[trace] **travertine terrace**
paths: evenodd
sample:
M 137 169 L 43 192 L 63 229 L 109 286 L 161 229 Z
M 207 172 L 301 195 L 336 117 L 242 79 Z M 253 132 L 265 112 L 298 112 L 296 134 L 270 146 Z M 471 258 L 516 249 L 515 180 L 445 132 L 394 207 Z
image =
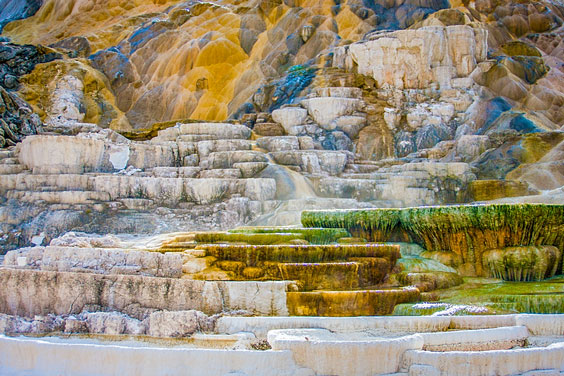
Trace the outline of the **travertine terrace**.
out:
M 0 3 L 0 343 L 0 375 L 193 375 L 226 376 L 431 375 L 564 375 L 564 6 L 560 0 L 521 1 L 503 0 L 224 0 L 5 0 Z

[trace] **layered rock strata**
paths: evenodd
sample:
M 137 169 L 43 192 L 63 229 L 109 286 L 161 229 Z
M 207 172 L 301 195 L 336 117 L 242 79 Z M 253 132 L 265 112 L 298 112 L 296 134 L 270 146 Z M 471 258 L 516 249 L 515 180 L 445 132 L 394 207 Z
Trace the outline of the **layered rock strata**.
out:
M 80 314 L 84 309 L 98 311 L 110 310 L 128 313 L 134 316 L 143 317 L 148 313 L 158 310 L 166 310 L 177 311 L 194 309 L 209 314 L 241 309 L 260 314 L 286 315 L 287 311 L 285 294 L 286 282 L 239 282 L 199 281 L 187 279 L 125 275 L 45 271 L 13 269 L 2 269 L 0 273 L 2 281 L 6 288 L 2 294 L 0 310 L 5 313 L 26 317 L 37 315 L 58 314 Z M 260 297 L 252 298 L 257 291 Z M 34 296 L 33 300 L 27 299 L 30 294 Z
M 4 259 L 4 265 L 12 268 L 35 269 L 49 271 L 72 272 L 91 272 L 103 274 L 133 274 L 149 276 L 174 278 L 182 276 L 182 257 L 178 254 L 164 254 L 152 252 L 136 251 L 127 251 L 122 249 L 100 248 L 87 248 L 48 246 L 45 247 L 21 248 L 15 251 L 8 252 Z
M 368 40 L 350 45 L 343 51 L 335 52 L 339 59 L 333 63 L 338 66 L 343 65 L 356 65 L 359 73 L 374 77 L 378 87 L 389 86 L 401 89 L 426 89 L 432 84 L 438 84 L 441 89 L 462 88 L 471 86 L 472 82 L 468 77 L 481 62 L 487 59 L 487 30 L 461 25 L 443 27 L 430 26 L 413 30 L 409 30 L 387 33 L 374 33 L 369 35 Z
M 492 316 L 443 318 L 435 317 L 419 319 L 416 326 L 407 326 L 404 318 L 372 318 L 361 321 L 336 318 L 332 320 L 313 318 L 224 317 L 217 320 L 216 330 L 231 332 L 238 327 L 246 327 L 247 339 L 266 338 L 273 351 L 253 351 L 249 349 L 253 342 L 246 342 L 246 347 L 237 351 L 207 348 L 172 348 L 160 346 L 158 342 L 136 347 L 130 343 L 109 344 L 87 340 L 82 343 L 63 344 L 51 337 L 38 338 L 0 338 L 3 370 L 14 372 L 22 370 L 19 360 L 22 355 L 26 361 L 26 372 L 60 370 L 60 361 L 86 373 L 98 362 L 97 372 L 110 373 L 117 367 L 125 374 L 164 374 L 162 363 L 157 369 L 150 365 L 165 357 L 168 363 L 166 369 L 189 369 L 190 374 L 206 373 L 220 376 L 233 371 L 247 375 L 270 375 L 273 368 L 277 375 L 319 375 L 329 373 L 340 375 L 356 374 L 363 375 L 399 373 L 426 373 L 455 372 L 470 376 L 478 363 L 482 373 L 497 372 L 504 375 L 517 375 L 525 373 L 560 373 L 562 352 L 561 315 L 514 315 L 501 317 Z M 218 341 L 239 338 L 239 344 L 245 346 L 242 334 L 215 336 Z M 194 342 L 213 341 L 213 335 L 199 335 Z M 386 359 L 374 359 L 374 351 L 387 353 Z M 189 318 L 189 324 L 196 323 L 195 315 L 185 312 L 183 317 Z M 513 344 L 519 345 L 530 342 L 530 347 L 507 349 Z M 117 359 L 111 354 L 119 350 L 122 356 Z M 260 328 L 268 328 L 268 334 L 261 335 Z M 222 360 L 216 365 L 209 365 L 212 360 Z M 57 354 L 57 363 L 50 361 Z M 448 331 L 449 326 L 458 329 Z M 479 359 L 488 359 L 483 364 Z M 201 325 L 207 325 L 199 318 Z

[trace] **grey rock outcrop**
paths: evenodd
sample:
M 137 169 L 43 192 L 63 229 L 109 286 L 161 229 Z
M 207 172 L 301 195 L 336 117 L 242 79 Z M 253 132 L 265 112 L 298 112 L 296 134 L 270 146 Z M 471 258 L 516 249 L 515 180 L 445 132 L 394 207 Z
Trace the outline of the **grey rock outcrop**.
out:
M 138 313 L 157 310 L 179 311 L 186 310 L 197 310 L 209 314 L 243 309 L 253 313 L 265 315 L 287 315 L 286 298 L 286 282 L 236 282 L 204 281 L 175 278 L 150 277 L 130 275 L 108 275 L 88 273 L 59 272 L 2 268 L 0 272 L 0 281 L 5 288 L 0 291 L 0 312 L 26 317 L 51 314 L 64 315 L 77 314 L 92 307 L 99 311 L 129 312 L 133 307 Z M 35 299 L 28 299 L 31 294 Z
M 172 253 L 162 254 L 157 252 L 135 251 L 129 251 L 121 249 L 65 247 L 55 246 L 44 247 L 22 248 L 7 253 L 4 259 L 4 266 L 64 272 L 88 272 L 104 274 L 116 274 L 139 275 L 176 278 L 182 276 L 182 255 Z
M 116 335 L 124 334 L 141 335 L 146 333 L 146 326 L 145 322 L 130 317 L 126 315 L 115 312 L 95 312 L 83 314 L 85 323 L 89 333 L 97 334 Z M 65 320 L 65 331 L 70 330 L 66 324 L 69 320 Z
M 209 321 L 208 316 L 196 310 L 189 310 L 187 311 L 158 311 L 151 314 L 148 319 L 148 327 L 149 325 L 148 335 L 156 337 L 185 337 L 197 332 L 213 331 L 213 321 Z
M 487 32 L 482 29 L 473 29 L 468 26 L 456 25 L 444 27 L 430 26 L 412 30 L 405 30 L 390 32 L 383 32 L 371 35 L 370 40 L 351 44 L 348 49 L 352 61 L 358 65 L 359 72 L 373 77 L 380 87 L 386 84 L 399 88 L 426 88 L 432 83 L 438 83 L 441 87 L 446 89 L 451 87 L 453 78 L 466 77 L 470 75 L 478 63 L 486 59 L 486 46 Z M 345 64 L 344 60 L 336 64 Z

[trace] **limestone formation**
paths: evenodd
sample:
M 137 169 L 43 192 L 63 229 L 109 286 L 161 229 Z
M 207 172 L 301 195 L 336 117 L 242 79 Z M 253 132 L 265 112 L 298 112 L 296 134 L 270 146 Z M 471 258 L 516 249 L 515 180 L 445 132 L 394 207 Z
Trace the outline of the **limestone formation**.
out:
M 196 332 L 200 332 L 209 331 L 213 329 L 207 322 L 207 316 L 201 312 L 192 310 L 188 311 L 175 311 L 171 312 L 163 311 L 152 312 L 148 319 L 148 323 L 149 327 L 148 334 L 154 337 L 182 337 L 189 336 Z
M 150 277 L 130 275 L 104 275 L 93 273 L 82 273 L 8 269 L 2 269 L 0 273 L 3 283 L 6 287 L 1 296 L 0 310 L 6 313 L 26 317 L 51 313 L 58 314 L 77 314 L 90 307 L 101 311 L 110 310 L 131 313 L 141 317 L 148 312 L 160 309 L 175 311 L 195 309 L 210 314 L 233 310 L 245 310 L 259 314 L 287 314 L 285 291 L 287 282 L 242 282 L 232 285 L 228 282 L 213 281 L 209 282 L 175 278 Z M 34 299 L 30 301 L 26 296 L 33 290 Z M 256 295 L 256 299 L 251 299 L 250 292 Z
M 372 34 L 370 40 L 349 46 L 349 51 L 352 61 L 358 65 L 359 73 L 372 76 L 380 87 L 386 84 L 398 88 L 426 88 L 432 83 L 437 83 L 443 89 L 450 89 L 452 79 L 466 77 L 471 74 L 477 65 L 486 59 L 487 43 L 486 45 L 487 34 L 485 30 L 456 25 L 444 27 L 424 27 L 414 30 L 409 30 L 386 33 Z
M 105 248 L 82 248 L 49 246 L 45 247 L 22 248 L 7 253 L 4 259 L 4 266 L 38 269 L 43 270 L 77 272 L 92 272 L 106 274 L 134 274 L 163 277 L 178 277 L 182 275 L 182 260 L 179 254 L 163 254 L 139 251 L 129 252 L 117 249 Z
M 307 116 L 307 111 L 301 108 L 289 107 L 279 109 L 272 112 L 272 117 L 274 121 L 281 124 L 286 132 L 290 132 L 293 127 L 304 124 Z
M 499 250 L 491 250 L 484 253 L 483 258 L 484 266 L 488 268 L 488 273 L 492 276 L 506 280 L 515 281 L 520 281 L 541 280 L 553 276 L 558 268 L 561 260 L 561 252 L 558 248 L 551 246 L 542 246 L 538 247 L 531 246 L 527 247 L 510 247 Z
M 429 256 L 443 262 L 441 254 L 447 255 L 447 264 L 456 268 L 463 274 L 483 276 L 486 265 L 492 275 L 514 280 L 541 279 L 552 274 L 559 267 L 562 253 L 563 241 L 560 231 L 562 224 L 562 205 L 523 204 L 519 205 L 479 205 L 411 208 L 403 209 L 377 209 L 357 211 L 313 212 L 303 212 L 302 221 L 305 226 L 345 227 L 353 236 L 358 236 L 375 241 L 387 241 L 393 236 L 408 237 L 424 246 Z M 525 244 L 533 246 L 544 244 L 556 247 L 540 248 L 509 249 L 506 261 L 504 252 L 488 251 L 501 248 L 519 246 Z M 533 218 L 534 225 L 530 226 L 526 218 Z M 490 252 L 486 257 L 483 252 Z
M 136 335 L 145 334 L 146 328 L 144 323 L 136 319 L 128 317 L 122 314 L 110 312 L 97 312 L 93 313 L 86 313 L 84 321 L 89 333 L 98 334 L 114 335 L 127 334 L 131 334 Z M 66 326 L 67 321 L 65 324 L 65 330 L 69 331 Z
M 302 102 L 307 108 L 309 113 L 320 127 L 327 130 L 332 130 L 332 122 L 339 117 L 353 114 L 357 110 L 359 101 L 358 99 L 352 98 L 319 97 L 317 98 L 313 98 L 307 99 Z
M 101 73 L 80 59 L 71 60 L 56 60 L 49 63 L 40 65 L 28 75 L 21 77 L 22 87 L 20 94 L 31 106 L 34 112 L 48 125 L 48 129 L 58 129 L 67 133 L 74 134 L 73 129 L 76 123 L 93 123 L 102 128 L 109 128 L 117 130 L 127 130 L 132 127 L 124 114 L 117 106 L 106 77 Z
M 564 7 L 556 0 L 526 3 L 507 0 L 466 2 L 439 0 L 401 1 L 201 1 L 13 0 L 0 7 L 0 374 L 247 375 L 317 375 L 562 374 L 564 287 L 562 278 L 564 174 L 564 116 L 563 33 Z

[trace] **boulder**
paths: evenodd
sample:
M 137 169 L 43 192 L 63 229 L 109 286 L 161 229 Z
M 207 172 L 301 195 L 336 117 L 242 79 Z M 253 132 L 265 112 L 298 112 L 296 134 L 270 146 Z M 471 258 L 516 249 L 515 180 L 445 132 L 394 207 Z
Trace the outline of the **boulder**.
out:
M 307 108 L 308 112 L 319 126 L 327 130 L 334 130 L 337 125 L 333 122 L 339 117 L 352 114 L 360 108 L 361 100 L 354 98 L 328 97 L 320 97 L 316 98 L 304 99 L 301 103 Z
M 366 117 L 362 116 L 341 116 L 334 120 L 336 129 L 342 131 L 347 134 L 348 138 L 355 139 L 362 128 L 363 129 L 366 125 Z
M 395 145 L 396 155 L 401 158 L 406 156 L 411 153 L 415 152 L 417 148 L 415 142 L 415 136 L 413 133 L 401 131 L 396 134 L 395 139 Z
M 147 334 L 153 337 L 187 337 L 195 333 L 210 329 L 210 325 L 208 323 L 208 316 L 199 311 L 193 310 L 189 310 L 187 311 L 159 311 L 151 313 L 148 320 L 149 327 Z
M 438 124 L 436 125 L 427 125 L 423 127 L 418 130 L 415 136 L 415 140 L 418 151 L 419 150 L 433 147 L 440 142 L 451 138 L 451 129 L 443 124 Z
M 123 334 L 140 335 L 145 334 L 146 328 L 144 323 L 134 318 L 132 318 L 124 314 L 116 312 L 94 312 L 94 313 L 85 313 L 85 322 L 89 332 L 95 334 L 118 335 Z
M 325 132 L 320 135 L 316 137 L 316 141 L 318 141 L 325 150 L 336 150 L 353 151 L 353 145 L 352 141 L 344 132 L 338 131 L 333 131 L 331 132 Z
M 298 125 L 304 124 L 307 117 L 308 113 L 305 109 L 298 107 L 287 107 L 272 111 L 272 119 L 276 122 L 282 125 L 286 132 L 288 133 L 291 128 Z
M 429 105 L 429 109 L 432 115 L 440 117 L 443 123 L 447 123 L 451 120 L 455 113 L 455 108 L 453 104 L 445 102 L 440 102 Z
M 256 123 L 253 129 L 253 132 L 260 136 L 283 136 L 286 132 L 283 126 L 277 123 Z

